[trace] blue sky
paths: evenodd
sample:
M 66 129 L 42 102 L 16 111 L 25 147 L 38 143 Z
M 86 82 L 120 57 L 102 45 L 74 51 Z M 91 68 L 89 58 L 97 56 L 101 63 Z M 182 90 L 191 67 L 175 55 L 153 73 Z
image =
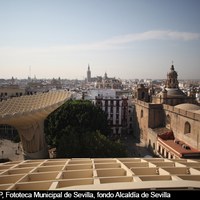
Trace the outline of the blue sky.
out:
M 166 74 L 173 60 L 180 79 L 200 79 L 200 25 L 199 21 L 200 17 L 200 0 L 0 0 L 0 64 L 1 74 L 0 78 L 9 78 L 13 77 L 22 78 L 27 78 L 30 74 L 30 67 L 32 78 L 35 74 L 37 78 L 57 78 L 57 77 L 74 79 L 75 78 L 81 79 L 85 78 L 88 64 L 90 64 L 92 76 L 103 75 L 106 71 L 109 76 L 118 78 L 166 78 Z

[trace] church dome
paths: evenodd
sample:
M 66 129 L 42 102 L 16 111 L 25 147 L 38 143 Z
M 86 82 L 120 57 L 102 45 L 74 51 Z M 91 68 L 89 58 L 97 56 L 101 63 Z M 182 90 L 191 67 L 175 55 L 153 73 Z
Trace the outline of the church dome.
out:
M 166 88 L 178 88 L 178 80 L 177 79 L 178 75 L 176 71 L 174 69 L 174 65 L 171 65 L 170 71 L 171 72 L 167 73 Z
M 167 96 L 170 97 L 186 97 L 187 96 L 181 89 L 177 88 L 166 88 L 167 92 Z
M 177 78 L 178 74 L 177 73 L 174 69 L 174 65 L 172 65 L 170 69 L 170 72 L 168 74 L 169 77 L 173 78 Z
M 176 105 L 175 108 L 176 108 L 189 111 L 189 110 L 192 111 L 190 110 L 197 112 L 198 111 L 199 113 L 200 109 L 200 106 L 193 104 L 188 103 L 184 103 L 182 104 Z

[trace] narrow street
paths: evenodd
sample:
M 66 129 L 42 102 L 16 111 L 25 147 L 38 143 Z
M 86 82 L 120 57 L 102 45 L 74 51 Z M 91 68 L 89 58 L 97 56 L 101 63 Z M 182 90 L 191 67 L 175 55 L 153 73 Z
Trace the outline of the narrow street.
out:
M 134 135 L 129 135 L 127 134 L 122 140 L 122 141 L 125 145 L 128 152 L 128 157 L 140 157 L 149 156 L 153 156 L 153 154 L 146 148 L 144 143 L 143 142 L 139 143 L 135 141 L 137 140 L 132 136 Z

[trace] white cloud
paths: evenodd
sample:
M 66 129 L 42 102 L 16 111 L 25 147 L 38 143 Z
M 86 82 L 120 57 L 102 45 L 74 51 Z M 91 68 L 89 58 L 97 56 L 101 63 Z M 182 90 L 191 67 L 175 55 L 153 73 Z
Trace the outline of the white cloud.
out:
M 0 52 L 3 54 L 13 54 L 17 55 L 22 54 L 28 55 L 26 54 L 34 54 L 38 55 L 38 54 L 42 55 L 57 54 L 57 55 L 62 54 L 68 52 L 94 50 L 103 50 L 120 48 L 123 44 L 124 45 L 138 41 L 157 40 L 177 40 L 184 41 L 199 40 L 200 38 L 200 33 L 184 32 L 173 31 L 167 30 L 153 30 L 151 31 L 150 31 L 139 33 L 130 34 L 118 36 L 102 41 L 101 41 L 90 43 L 75 45 L 70 45 L 56 46 L 41 48 L 16 48 L 8 47 L 4 48 L 4 47 L 0 48 Z
M 169 31 L 156 30 L 154 31 L 149 31 L 141 33 L 132 34 L 124 35 L 112 38 L 106 41 L 103 42 L 111 45 L 124 44 L 136 41 L 153 40 L 164 40 L 162 39 L 169 40 L 184 40 L 182 41 L 196 40 L 200 39 L 200 34 L 198 33 L 183 32 Z
M 52 47 L 51 50 L 56 51 L 60 51 L 58 50 L 65 51 L 70 51 L 95 50 L 114 49 L 126 44 L 131 43 L 138 41 L 155 40 L 180 40 L 185 41 L 196 40 L 200 39 L 200 33 L 182 32 L 173 31 L 159 30 L 152 30 L 154 31 L 150 31 L 139 33 L 138 33 L 123 35 L 115 37 L 102 41 L 100 41 L 92 43 L 75 45 L 71 45 Z

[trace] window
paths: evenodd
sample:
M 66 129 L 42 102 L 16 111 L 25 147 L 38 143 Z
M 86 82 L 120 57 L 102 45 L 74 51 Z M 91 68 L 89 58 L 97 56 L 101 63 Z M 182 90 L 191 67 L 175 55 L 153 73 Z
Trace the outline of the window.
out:
M 184 130 L 184 134 L 186 134 L 191 133 L 191 126 L 189 122 L 186 122 L 185 125 Z
M 141 96 L 143 100 L 144 98 L 145 100 L 145 92 L 142 92 Z
M 108 100 L 105 100 L 105 106 L 108 106 Z
M 119 101 L 116 101 L 116 106 L 119 107 Z
M 168 158 L 169 154 L 168 150 L 166 153 L 166 158 Z
M 127 121 L 128 120 L 124 119 L 122 121 L 122 126 L 125 126 L 123 127 L 127 126 Z
M 169 128 L 170 128 L 171 120 L 170 116 L 168 114 L 166 117 L 166 127 Z
M 159 144 L 158 151 L 160 154 L 161 152 L 161 146 Z
M 141 110 L 141 118 L 143 118 L 143 110 Z
M 113 100 L 110 101 L 110 106 L 113 106 Z
M 116 113 L 119 113 L 119 107 L 117 105 L 116 109 Z
M 164 153 L 165 151 L 163 147 L 162 149 L 162 153 L 161 153 L 164 158 Z
M 113 113 L 113 107 L 110 107 L 110 112 Z
M 119 114 L 116 114 L 116 119 L 119 119 Z
M 109 107 L 105 106 L 105 112 L 108 113 L 108 108 Z

